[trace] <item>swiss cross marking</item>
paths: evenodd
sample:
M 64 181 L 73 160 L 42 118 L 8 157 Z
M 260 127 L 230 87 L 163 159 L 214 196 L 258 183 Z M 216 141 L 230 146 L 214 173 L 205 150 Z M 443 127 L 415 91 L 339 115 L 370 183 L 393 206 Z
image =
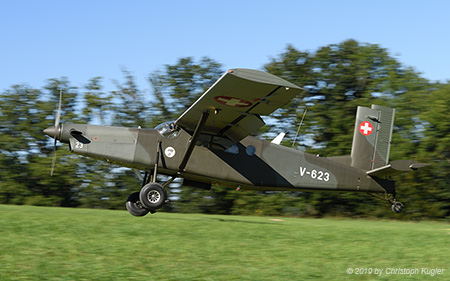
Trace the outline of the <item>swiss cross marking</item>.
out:
M 233 97 L 225 96 L 217 96 L 213 98 L 219 103 L 232 107 L 247 107 L 252 105 L 252 103 L 248 101 Z
M 370 122 L 365 121 L 361 123 L 359 127 L 359 131 L 364 135 L 366 136 L 370 135 L 373 131 L 373 127 Z

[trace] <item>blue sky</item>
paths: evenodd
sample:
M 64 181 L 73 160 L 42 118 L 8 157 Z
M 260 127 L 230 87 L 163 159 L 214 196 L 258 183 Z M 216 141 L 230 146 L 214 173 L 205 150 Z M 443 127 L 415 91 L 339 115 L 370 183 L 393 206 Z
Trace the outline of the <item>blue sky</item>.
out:
M 335 1 L 268 1 L 264 0 L 252 1 L 238 0 L 216 1 L 137 1 L 100 1 L 90 0 L 64 1 L 30 0 L 14 1 L 0 0 L 0 74 L 0 90 L 4 90 L 15 84 L 24 83 L 37 88 L 44 86 L 46 79 L 66 76 L 73 86 L 81 87 L 92 77 L 103 76 L 106 90 L 114 89 L 111 80 L 122 80 L 121 67 L 127 68 L 136 78 L 140 89 L 150 92 L 150 86 L 146 80 L 149 73 L 163 68 L 165 64 L 175 64 L 178 58 L 191 56 L 197 59 L 207 56 L 223 64 L 224 69 L 240 67 L 259 69 L 266 63 L 283 52 L 289 43 L 299 50 L 315 51 L 321 46 L 341 42 L 351 38 L 363 43 L 378 44 L 405 65 L 413 67 L 427 79 L 445 81 L 450 80 L 450 15 L 450 1 L 418 1 L 414 0 L 380 1 L 343 0 Z

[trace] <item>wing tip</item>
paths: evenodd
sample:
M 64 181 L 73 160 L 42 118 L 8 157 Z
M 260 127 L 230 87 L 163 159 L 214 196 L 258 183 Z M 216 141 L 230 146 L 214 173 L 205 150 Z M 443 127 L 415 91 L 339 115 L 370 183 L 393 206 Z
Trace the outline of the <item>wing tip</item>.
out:
M 243 68 L 234 68 L 228 70 L 227 73 L 243 79 L 260 83 L 271 84 L 285 87 L 298 89 L 302 90 L 304 89 L 284 79 L 270 73 L 259 70 Z

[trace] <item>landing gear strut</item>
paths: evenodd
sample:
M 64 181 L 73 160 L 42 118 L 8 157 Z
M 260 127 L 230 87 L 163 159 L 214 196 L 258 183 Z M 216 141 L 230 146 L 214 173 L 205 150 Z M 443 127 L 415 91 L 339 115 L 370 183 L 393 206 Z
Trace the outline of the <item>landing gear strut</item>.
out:
M 393 197 L 388 199 L 388 201 L 392 204 L 391 208 L 394 213 L 400 213 L 402 211 L 403 205 L 401 202 L 397 202 L 396 199 L 396 193 L 394 190 Z

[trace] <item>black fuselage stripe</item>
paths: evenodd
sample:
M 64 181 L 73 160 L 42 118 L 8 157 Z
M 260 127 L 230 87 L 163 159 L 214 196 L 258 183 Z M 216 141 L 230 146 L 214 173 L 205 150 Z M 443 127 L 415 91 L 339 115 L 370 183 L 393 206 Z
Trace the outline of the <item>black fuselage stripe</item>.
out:
M 293 185 L 288 181 L 268 164 L 256 155 L 248 155 L 246 152 L 246 147 L 240 143 L 236 143 L 240 152 L 236 154 L 229 153 L 221 150 L 210 150 L 216 155 L 230 166 L 248 180 L 255 186 L 280 187 L 293 187 Z

